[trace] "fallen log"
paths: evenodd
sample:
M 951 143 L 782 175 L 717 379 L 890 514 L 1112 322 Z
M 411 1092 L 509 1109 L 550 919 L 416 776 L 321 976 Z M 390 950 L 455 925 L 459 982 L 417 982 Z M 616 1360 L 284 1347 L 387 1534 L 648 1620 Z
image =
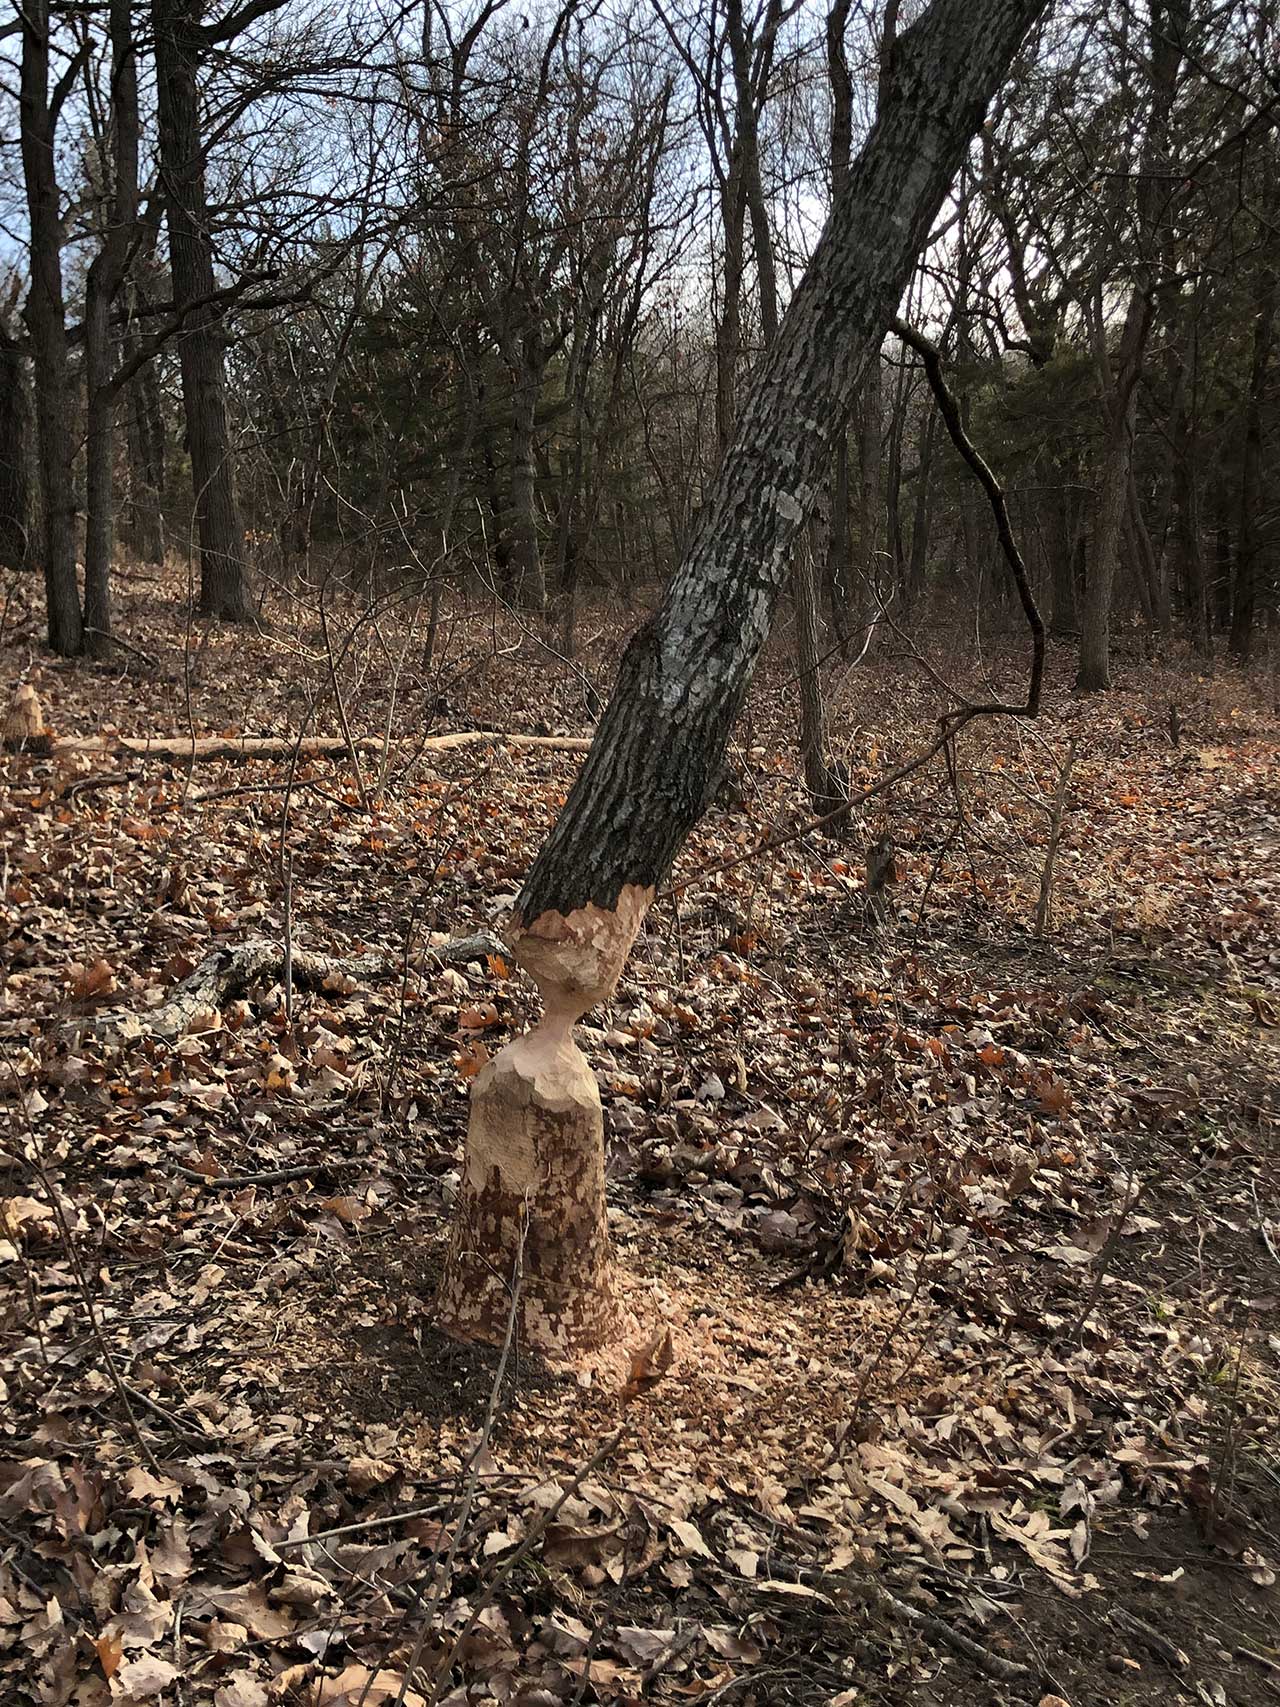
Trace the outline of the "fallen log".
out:
M 281 759 L 347 756 L 351 751 L 380 752 L 384 743 L 377 737 L 362 737 L 350 744 L 342 737 L 317 736 L 295 737 L 280 736 L 202 737 L 177 736 L 147 737 L 105 735 L 88 737 L 67 736 L 53 739 L 48 750 L 55 756 L 115 754 L 191 762 L 207 760 Z M 501 745 L 517 749 L 537 749 L 582 753 L 590 750 L 590 736 L 545 736 L 484 730 L 459 731 L 396 745 L 411 745 L 419 752 L 446 751 L 486 744 Z
M 264 979 L 274 982 L 285 974 L 284 945 L 263 938 L 215 948 L 158 1006 L 143 1011 L 112 1009 L 71 1019 L 67 1027 L 68 1034 L 90 1033 L 123 1041 L 149 1036 L 174 1041 L 190 1032 L 217 1028 L 221 1007 Z M 295 986 L 308 989 L 327 988 L 349 992 L 357 978 L 375 974 L 387 963 L 381 953 L 337 957 L 294 948 L 292 955 L 292 979 Z
M 256 984 L 284 977 L 286 960 L 284 945 L 265 939 L 253 939 L 216 948 L 156 1007 L 142 1012 L 111 1010 L 72 1022 L 72 1030 L 86 1029 L 127 1039 L 149 1035 L 173 1041 L 191 1032 L 216 1028 L 221 1008 Z M 296 988 L 350 993 L 358 980 L 375 975 L 390 963 L 379 951 L 347 956 L 327 955 L 294 947 L 291 958 L 291 978 Z M 501 940 L 485 930 L 472 936 L 451 939 L 429 950 L 440 962 L 463 964 L 505 950 Z

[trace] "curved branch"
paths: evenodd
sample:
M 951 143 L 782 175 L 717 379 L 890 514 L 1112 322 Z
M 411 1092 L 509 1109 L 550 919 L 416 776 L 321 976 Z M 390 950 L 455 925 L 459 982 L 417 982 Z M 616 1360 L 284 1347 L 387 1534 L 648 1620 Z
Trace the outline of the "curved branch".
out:
M 924 336 L 898 317 L 890 325 L 896 336 L 919 355 L 938 408 L 955 447 L 974 474 L 989 499 L 1001 548 L 1011 572 L 1031 634 L 1033 651 L 1024 714 L 1034 718 L 1040 709 L 1047 633 L 1032 591 L 1026 567 L 1013 534 L 1004 491 L 988 463 L 970 440 L 962 422 L 958 402 L 945 381 L 938 349 Z

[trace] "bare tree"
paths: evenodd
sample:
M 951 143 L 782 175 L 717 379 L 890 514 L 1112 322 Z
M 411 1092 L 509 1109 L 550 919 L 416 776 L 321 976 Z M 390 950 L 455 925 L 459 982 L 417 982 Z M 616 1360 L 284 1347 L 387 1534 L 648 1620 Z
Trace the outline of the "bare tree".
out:
M 893 46 L 890 82 L 874 129 L 851 174 L 746 401 L 734 436 L 659 613 L 632 641 L 590 754 L 517 902 L 510 935 L 516 958 L 538 983 L 546 1005 L 542 1023 L 488 1063 L 475 1084 L 459 1208 L 440 1298 L 441 1319 L 462 1337 L 500 1338 L 511 1311 L 507 1285 L 518 1250 L 524 1253 L 519 1307 L 526 1335 L 543 1350 L 567 1352 L 600 1343 L 613 1329 L 599 1097 L 593 1074 L 571 1036 L 573 1022 L 613 989 L 641 923 L 687 832 L 700 815 L 788 573 L 795 541 L 813 504 L 831 449 L 971 138 L 1041 3 L 1036 0 L 936 0 Z
M 159 149 L 174 305 L 181 318 L 180 353 L 184 411 L 200 552 L 200 609 L 207 615 L 240 622 L 249 616 L 242 527 L 234 482 L 235 469 L 228 422 L 223 334 L 223 308 L 215 272 L 210 213 L 206 189 L 206 154 L 200 103 L 200 72 L 207 55 L 283 4 L 285 0 L 251 0 L 210 23 L 203 22 L 204 0 L 151 0 L 157 82 Z

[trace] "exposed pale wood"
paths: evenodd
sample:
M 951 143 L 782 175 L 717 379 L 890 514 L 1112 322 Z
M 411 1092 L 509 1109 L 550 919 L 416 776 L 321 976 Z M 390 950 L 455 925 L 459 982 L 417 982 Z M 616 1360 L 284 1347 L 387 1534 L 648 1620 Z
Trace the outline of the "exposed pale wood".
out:
M 64 736 L 53 741 L 51 750 L 58 757 L 115 753 L 180 761 L 280 759 L 346 756 L 350 749 L 344 737 L 312 736 L 300 738 L 284 736 L 202 737 L 175 736 L 139 737 L 108 735 L 88 737 Z M 458 731 L 410 743 L 416 752 L 439 752 L 487 744 L 516 748 L 586 753 L 592 744 L 589 737 L 566 736 L 562 737 L 488 731 Z M 382 751 L 381 739 L 366 736 L 352 743 L 358 751 Z
M 537 930 L 516 931 L 512 945 L 517 961 L 538 985 L 545 1009 L 535 1029 L 507 1044 L 477 1077 L 472 1093 L 465 1162 L 445 1272 L 437 1302 L 439 1324 L 460 1339 L 498 1342 L 512 1312 L 514 1288 L 522 1341 L 551 1359 L 570 1359 L 610 1342 L 620 1324 L 611 1277 L 612 1261 L 604 1186 L 603 1120 L 597 1078 L 571 1033 L 578 1018 L 612 991 L 652 896 L 625 890 L 613 912 L 587 905 L 570 916 L 544 915 Z

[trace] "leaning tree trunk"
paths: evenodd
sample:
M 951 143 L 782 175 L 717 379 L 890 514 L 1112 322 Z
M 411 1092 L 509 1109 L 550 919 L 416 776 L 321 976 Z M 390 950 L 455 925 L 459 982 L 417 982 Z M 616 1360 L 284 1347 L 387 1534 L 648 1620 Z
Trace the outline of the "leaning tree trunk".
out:
M 243 537 L 235 493 L 226 401 L 221 316 L 217 303 L 199 104 L 198 67 L 203 45 L 199 0 L 153 0 L 161 170 L 165 199 L 174 305 L 183 318 L 180 348 L 183 402 L 200 550 L 200 610 L 207 615 L 237 621 L 250 617 L 245 585 Z
M 41 538 L 47 607 L 47 631 L 50 648 L 64 656 L 78 655 L 84 645 L 75 555 L 74 437 L 61 256 L 63 235 L 55 152 L 58 111 L 70 88 L 66 74 L 50 95 L 50 8 L 47 0 L 32 0 L 21 10 L 22 52 L 20 87 L 21 150 L 29 216 L 31 281 L 23 314 L 31 337 L 42 508 Z
M 572 792 L 519 897 L 508 934 L 514 955 L 540 986 L 546 1009 L 542 1022 L 486 1065 L 475 1083 L 458 1211 L 439 1300 L 441 1325 L 463 1338 L 500 1339 L 511 1316 L 511 1284 L 519 1279 L 518 1319 L 526 1340 L 547 1354 L 567 1356 L 596 1347 L 614 1332 L 598 1094 L 593 1075 L 571 1035 L 574 1021 L 613 990 L 656 890 L 704 805 L 785 582 L 797 536 L 816 497 L 834 443 L 984 110 L 1044 0 L 936 0 L 895 45 L 891 78 L 875 124 L 741 410 L 734 438 L 694 525 L 688 549 L 657 614 L 632 640 L 622 660 L 618 684 Z

